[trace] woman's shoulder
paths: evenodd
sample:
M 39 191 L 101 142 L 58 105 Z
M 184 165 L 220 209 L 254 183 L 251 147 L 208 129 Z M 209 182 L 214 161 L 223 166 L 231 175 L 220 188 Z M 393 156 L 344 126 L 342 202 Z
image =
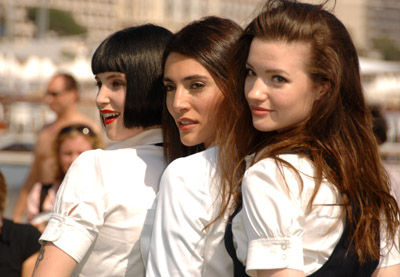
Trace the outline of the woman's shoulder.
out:
M 214 147 L 209 149 L 205 150 L 185 157 L 179 158 L 170 163 L 167 167 L 166 171 L 175 172 L 185 175 L 199 174 L 203 174 L 203 172 L 215 168 L 216 164 L 216 156 L 217 154 Z
M 308 173 L 313 173 L 314 167 L 311 160 L 303 156 L 296 154 L 280 154 L 277 159 L 271 158 L 267 158 L 261 159 L 254 163 L 255 164 L 250 165 L 249 170 L 252 171 L 262 170 L 273 171 L 285 169 L 289 169 L 287 165 L 291 166 L 297 170 L 301 172 Z
M 212 183 L 218 181 L 218 177 L 216 175 L 216 151 L 213 149 L 207 149 L 207 150 L 182 158 L 177 159 L 170 163 L 165 170 L 162 176 L 161 182 L 161 186 L 174 187 L 170 189 L 176 189 L 184 187 L 188 187 L 188 189 L 203 191 L 208 194 Z

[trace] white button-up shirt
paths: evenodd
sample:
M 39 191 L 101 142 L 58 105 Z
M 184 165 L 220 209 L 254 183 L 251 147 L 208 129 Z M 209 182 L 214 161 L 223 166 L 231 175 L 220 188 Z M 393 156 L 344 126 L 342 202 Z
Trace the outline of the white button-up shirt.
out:
M 342 235 L 344 226 L 344 222 L 341 218 L 340 196 L 335 187 L 326 180 L 323 180 L 310 211 L 307 206 L 315 186 L 315 170 L 311 162 L 296 155 L 280 155 L 280 157 L 288 162 L 298 170 L 303 181 L 302 190 L 299 180 L 292 170 L 284 166 L 278 167 L 273 159 L 264 159 L 251 166 L 246 172 L 242 183 L 243 203 L 243 208 L 234 218 L 232 224 L 232 230 L 238 258 L 246 267 L 246 272 L 253 277 L 256 270 L 268 269 L 289 268 L 303 271 L 306 276 L 318 270 L 329 258 Z M 381 249 L 382 256 L 378 267 L 390 266 L 400 263 L 400 256 L 397 238 L 395 244 L 390 250 L 386 248 L 385 235 L 381 234 Z
M 146 277 L 159 276 L 201 276 L 210 277 L 233 276 L 233 263 L 224 246 L 224 233 L 226 225 L 227 216 L 216 222 L 206 229 L 203 228 L 216 217 L 220 209 L 219 179 L 216 173 L 215 157 L 216 153 L 215 148 L 210 148 L 205 151 L 183 158 L 177 159 L 168 166 L 163 175 L 160 184 L 160 190 L 156 200 L 156 207 L 153 231 L 146 271 Z
M 147 211 L 151 206 L 158 190 L 160 177 L 165 167 L 162 147 L 154 145 L 162 141 L 161 129 L 151 129 L 113 145 L 105 150 L 93 150 L 82 153 L 71 166 L 58 192 L 51 218 L 40 240 L 50 241 L 73 258 L 78 264 L 73 276 L 144 276 L 144 266 L 140 252 L 139 239 Z

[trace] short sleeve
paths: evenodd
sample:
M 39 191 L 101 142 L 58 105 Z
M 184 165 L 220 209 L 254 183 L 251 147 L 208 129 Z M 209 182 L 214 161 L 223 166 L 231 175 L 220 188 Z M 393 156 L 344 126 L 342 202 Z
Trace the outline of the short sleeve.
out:
M 67 173 L 58 191 L 54 205 L 53 212 L 47 226 L 39 241 L 51 241 L 58 247 L 69 255 L 79 263 L 91 246 L 104 222 L 107 202 L 107 195 L 102 177 L 102 170 L 100 166 L 98 154 L 100 150 L 92 150 L 83 153 L 74 161 Z
M 300 270 L 304 270 L 303 252 L 302 239 L 304 231 L 303 227 L 304 219 L 304 213 L 298 201 L 299 195 L 299 186 L 297 178 L 288 170 L 283 168 L 279 168 L 273 160 L 269 159 L 265 159 L 250 167 L 246 172 L 242 183 L 243 205 L 243 218 L 246 234 L 248 238 L 248 250 L 246 266 L 247 274 L 252 275 L 256 270 L 265 269 L 290 268 Z M 289 191 L 286 186 L 285 179 L 290 189 Z M 285 174 L 284 179 L 282 174 Z

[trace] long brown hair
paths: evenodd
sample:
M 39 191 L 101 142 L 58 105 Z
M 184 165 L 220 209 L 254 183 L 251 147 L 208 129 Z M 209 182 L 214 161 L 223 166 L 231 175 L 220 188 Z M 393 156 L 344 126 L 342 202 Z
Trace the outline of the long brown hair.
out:
M 194 59 L 207 69 L 220 90 L 226 90 L 228 82 L 227 65 L 227 58 L 230 51 L 231 47 L 239 37 L 242 31 L 241 27 L 238 24 L 231 20 L 214 16 L 209 16 L 196 21 L 191 22 L 182 29 L 172 36 L 166 47 L 163 57 L 163 68 L 167 58 L 170 53 L 175 52 Z M 164 155 L 165 159 L 168 163 L 173 161 L 174 159 L 196 153 L 205 149 L 203 144 L 190 147 L 183 145 L 180 140 L 179 131 L 173 118 L 169 113 L 166 106 L 166 93 L 163 98 L 163 117 L 162 122 L 164 142 Z
M 245 157 L 250 154 L 257 153 L 253 163 L 265 158 L 272 158 L 278 163 L 292 167 L 277 156 L 286 153 L 295 153 L 313 161 L 316 171 L 315 180 L 316 186 L 309 204 L 309 209 L 324 177 L 335 186 L 343 197 L 343 202 L 337 204 L 343 206 L 343 214 L 351 231 L 349 237 L 361 262 L 380 258 L 379 230 L 383 221 L 386 229 L 388 241 L 393 241 L 396 231 L 399 226 L 399 209 L 394 198 L 390 194 L 389 181 L 380 160 L 377 144 L 372 131 L 372 123 L 370 113 L 365 103 L 361 85 L 358 56 L 351 38 L 344 25 L 321 5 L 314 5 L 285 0 L 268 0 L 260 14 L 248 25 L 235 47 L 228 68 L 230 75 L 230 88 L 225 91 L 225 102 L 221 106 L 219 118 L 225 118 L 221 120 L 217 139 L 222 182 L 222 193 L 228 200 L 224 201 L 220 216 L 226 211 L 230 198 L 234 198 L 237 203 L 241 201 L 240 186 L 245 169 Z M 315 102 L 308 118 L 302 125 L 282 132 L 259 132 L 252 125 L 251 114 L 244 96 L 245 66 L 251 43 L 255 37 L 267 41 L 300 42 L 310 46 L 310 55 L 307 60 L 306 69 L 308 75 L 313 82 L 328 82 L 330 89 Z

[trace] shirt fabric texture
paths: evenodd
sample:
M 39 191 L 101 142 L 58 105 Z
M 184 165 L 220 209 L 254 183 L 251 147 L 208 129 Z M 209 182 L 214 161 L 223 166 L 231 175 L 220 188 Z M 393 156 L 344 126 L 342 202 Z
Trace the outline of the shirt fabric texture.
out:
M 74 161 L 67 173 L 57 195 L 51 218 L 40 240 L 45 241 L 50 241 L 73 258 L 78 264 L 73 276 L 144 276 L 144 266 L 140 252 L 139 239 L 147 211 L 151 206 L 156 195 L 161 174 L 165 167 L 162 147 L 154 145 L 162 142 L 161 129 L 150 129 L 130 138 L 112 145 L 105 150 L 90 150 L 83 153 Z
M 1 227 L 0 242 L 0 276 L 9 277 L 20 277 L 21 275 L 22 263 L 32 255 L 40 250 L 40 245 L 38 241 L 41 233 L 34 227 L 27 224 L 19 224 L 7 219 L 3 218 L 3 226 Z
M 159 276 L 203 276 L 210 277 L 233 276 L 233 264 L 225 248 L 223 239 L 228 215 L 217 221 L 206 229 L 203 228 L 216 217 L 220 209 L 219 178 L 216 172 L 216 149 L 212 147 L 206 150 L 187 157 L 175 160 L 166 169 L 161 179 L 159 193 L 156 199 L 154 224 L 146 271 L 146 277 Z
M 329 258 L 343 233 L 344 223 L 340 217 L 341 213 L 341 207 L 335 204 L 340 203 L 340 196 L 335 187 L 324 179 L 314 201 L 310 212 L 307 206 L 315 185 L 314 180 L 315 170 L 311 162 L 306 159 L 293 154 L 279 156 L 298 169 L 303 182 L 302 190 L 296 174 L 286 166 L 278 166 L 273 159 L 264 159 L 251 166 L 246 172 L 242 183 L 243 209 L 233 218 L 232 229 L 234 242 L 238 259 L 246 266 L 246 273 L 252 276 L 256 276 L 255 270 L 269 269 L 288 268 L 300 270 L 309 275 L 318 270 Z M 388 249 L 385 236 L 381 232 L 381 251 L 382 255 L 378 267 L 390 266 L 400 263 L 400 256 L 397 238 L 394 247 Z

